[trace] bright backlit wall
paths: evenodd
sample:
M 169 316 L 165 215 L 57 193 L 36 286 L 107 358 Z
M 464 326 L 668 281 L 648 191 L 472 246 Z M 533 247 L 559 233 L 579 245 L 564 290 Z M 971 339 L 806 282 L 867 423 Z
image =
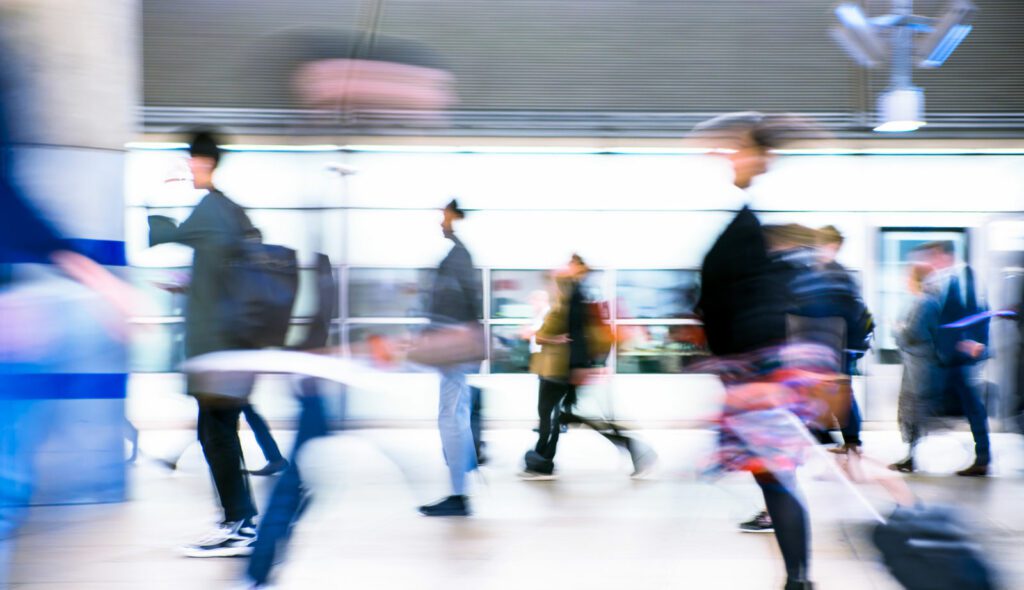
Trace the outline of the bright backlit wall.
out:
M 839 259 L 860 279 L 868 305 L 878 307 L 880 294 L 879 247 L 882 228 L 953 228 L 967 230 L 970 260 L 991 289 L 990 299 L 1004 298 L 990 252 L 1015 248 L 1021 233 L 1015 214 L 1024 202 L 1024 157 L 1015 154 L 803 153 L 778 156 L 771 171 L 745 193 L 731 186 L 724 162 L 710 155 L 654 150 L 593 153 L 586 151 L 360 147 L 293 150 L 240 146 L 226 155 L 216 178 L 219 187 L 246 208 L 268 242 L 290 245 L 304 254 L 323 250 L 344 270 L 364 268 L 410 269 L 435 267 L 449 246 L 440 234 L 438 209 L 454 196 L 470 213 L 458 230 L 487 281 L 493 271 L 508 269 L 547 269 L 563 264 L 576 251 L 611 282 L 618 271 L 633 269 L 697 269 L 710 244 L 740 206 L 750 204 L 767 223 L 795 222 L 813 226 L 835 224 L 847 237 Z M 184 183 L 183 151 L 140 146 L 128 153 L 126 182 L 128 262 L 135 267 L 164 269 L 189 265 L 189 250 L 172 246 L 146 248 L 146 210 L 183 218 L 201 195 Z M 689 374 L 617 374 L 590 400 L 616 417 L 651 425 L 683 424 L 713 415 L 721 390 L 710 376 Z M 393 393 L 350 391 L 347 416 L 361 421 L 403 424 L 436 418 L 436 377 L 420 374 L 395 374 Z M 171 424 L 193 419 L 195 403 L 181 395 L 181 377 L 161 371 L 134 373 L 130 387 L 131 416 L 143 424 Z M 494 374 L 487 377 L 486 417 L 493 420 L 535 420 L 536 380 L 528 374 Z M 900 366 L 883 363 L 872 353 L 863 363 L 856 390 L 871 421 L 894 421 Z M 266 377 L 254 397 L 270 419 L 289 419 L 294 408 L 280 379 Z M 172 317 L 181 310 L 169 309 L 158 321 L 167 331 L 135 347 L 138 353 L 173 345 Z M 339 342 L 354 322 L 337 321 Z M 343 176 L 336 171 L 339 165 L 354 173 Z

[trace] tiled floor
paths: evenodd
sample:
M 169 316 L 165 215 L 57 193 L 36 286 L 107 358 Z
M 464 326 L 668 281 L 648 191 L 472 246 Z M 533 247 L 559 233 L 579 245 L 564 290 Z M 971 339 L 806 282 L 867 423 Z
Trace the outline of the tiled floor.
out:
M 629 462 L 593 432 L 572 429 L 563 439 L 559 454 L 560 481 L 527 483 L 515 477 L 521 456 L 534 437 L 528 430 L 488 431 L 490 462 L 474 480 L 472 519 L 428 519 L 417 516 L 415 506 L 443 495 L 446 479 L 436 432 L 428 430 L 366 430 L 339 434 L 311 445 L 303 460 L 317 500 L 298 527 L 286 562 L 280 567 L 277 587 L 288 589 L 519 589 L 621 588 L 630 590 L 676 588 L 781 589 L 783 573 L 773 535 L 740 535 L 734 526 L 759 508 L 757 489 L 744 474 L 709 483 L 696 478 L 697 466 L 714 439 L 702 431 L 643 431 L 662 457 L 652 479 L 631 481 Z M 209 480 L 197 446 L 192 445 L 175 473 L 144 457 L 132 469 L 132 500 L 119 505 L 34 508 L 17 546 L 12 587 L 19 590 L 209 590 L 233 587 L 244 562 L 236 559 L 190 559 L 179 556 L 175 547 L 201 534 L 216 517 Z M 983 533 L 979 537 L 1007 579 L 1007 588 L 1024 588 L 1024 513 L 1019 506 L 1024 494 L 1022 443 L 1018 436 L 996 436 L 997 477 L 969 481 L 935 473 L 909 478 L 920 499 L 961 506 Z M 821 590 L 898 588 L 879 565 L 866 536 L 867 516 L 818 461 L 803 469 L 802 485 L 812 511 L 813 577 Z M 922 462 L 928 470 L 947 472 L 969 457 L 967 432 L 933 437 L 922 447 Z M 895 432 L 866 432 L 868 452 L 884 462 L 898 458 L 902 450 Z M 191 436 L 185 432 L 143 432 L 142 449 L 152 456 L 166 453 Z M 890 506 L 883 491 L 869 488 L 864 491 L 880 509 Z M 258 449 L 248 436 L 245 449 L 253 464 L 261 464 Z M 257 480 L 256 494 L 265 499 L 271 481 Z M 278 433 L 284 446 L 289 445 L 289 433 Z

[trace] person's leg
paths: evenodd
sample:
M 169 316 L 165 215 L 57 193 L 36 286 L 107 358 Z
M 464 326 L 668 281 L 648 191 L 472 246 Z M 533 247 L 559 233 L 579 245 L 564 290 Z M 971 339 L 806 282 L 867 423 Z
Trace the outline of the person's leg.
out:
M 797 493 L 795 474 L 791 473 L 780 474 L 762 473 L 754 476 L 763 493 L 767 509 L 773 523 L 776 537 L 784 560 L 788 580 L 786 584 L 796 584 L 807 580 L 808 572 L 810 539 L 807 513 Z
M 954 373 L 954 382 L 965 416 L 969 423 L 975 443 L 975 466 L 987 466 L 991 459 L 987 412 L 978 389 L 969 382 L 969 368 L 962 367 Z
M 634 466 L 633 477 L 639 477 L 649 472 L 657 460 L 657 453 L 648 445 L 626 434 L 625 429 L 613 421 L 586 417 L 573 413 L 568 418 L 563 418 L 563 422 L 582 424 L 592 429 L 620 449 L 629 453 Z
M 134 463 L 138 456 L 139 450 L 138 446 L 139 436 L 139 431 L 126 417 L 124 420 L 124 434 L 125 438 L 131 445 L 131 453 L 126 461 L 129 463 Z
M 307 441 L 327 435 L 328 428 L 323 402 L 316 389 L 316 379 L 305 379 L 300 382 L 300 413 L 298 429 L 290 463 L 276 483 L 257 532 L 257 538 L 247 570 L 248 577 L 257 584 L 264 584 L 268 581 L 277 555 L 288 541 L 293 526 L 300 516 L 301 508 L 308 504 L 308 493 L 304 487 L 298 465 L 298 456 Z
M 452 495 L 463 496 L 466 490 L 466 474 L 475 467 L 475 455 L 470 424 L 470 393 L 462 367 L 444 369 L 442 372 L 438 422 L 444 453 L 449 467 Z
M 261 415 L 259 415 L 251 404 L 247 404 L 243 407 L 242 412 L 254 435 L 265 459 L 269 463 L 275 463 L 283 460 L 283 456 L 271 433 L 268 425 Z
M 560 430 L 561 402 L 566 393 L 566 385 L 541 378 L 539 382 L 538 399 L 538 415 L 539 419 L 538 440 L 533 453 L 528 453 L 526 459 L 527 469 L 541 473 L 551 473 L 553 469 L 553 460 L 556 453 Z
M 241 406 L 212 406 L 207 402 L 200 401 L 199 407 L 198 430 L 199 438 L 205 458 L 210 468 L 216 490 L 223 509 L 225 523 L 251 519 L 256 513 L 247 475 L 244 470 L 244 462 L 238 434 L 238 422 L 241 411 Z
M 420 513 L 426 516 L 468 516 L 470 512 L 465 494 L 467 473 L 476 467 L 476 460 L 470 424 L 470 393 L 466 382 L 465 367 L 449 367 L 441 370 L 438 423 L 444 456 L 448 467 L 452 491 L 451 495 L 433 504 L 425 505 L 419 508 Z
M 860 436 L 862 425 L 862 416 L 855 395 L 854 397 L 851 392 L 849 413 L 841 430 L 845 447 L 860 447 L 862 443 Z
M 474 386 L 469 386 L 471 399 L 470 408 L 470 421 L 472 437 L 475 451 L 478 463 L 482 463 L 483 456 L 482 425 L 482 390 Z

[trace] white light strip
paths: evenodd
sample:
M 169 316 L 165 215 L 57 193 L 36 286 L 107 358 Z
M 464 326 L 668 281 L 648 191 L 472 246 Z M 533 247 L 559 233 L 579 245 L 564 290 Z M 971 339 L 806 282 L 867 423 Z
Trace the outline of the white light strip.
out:
M 298 145 L 250 144 L 226 144 L 220 146 L 223 150 L 234 152 L 332 152 L 339 151 L 342 147 L 332 144 Z M 132 150 L 184 150 L 189 148 L 189 144 L 182 142 L 146 142 L 129 142 L 124 145 L 125 149 Z
M 605 148 L 545 146 L 456 146 L 384 145 L 359 144 L 342 146 L 345 151 L 376 153 L 463 153 L 486 154 L 527 154 L 550 155 L 599 155 L 603 154 L 620 155 L 699 155 L 713 152 L 712 148 L 703 147 L 685 148 L 653 147 L 623 147 Z
M 269 144 L 265 145 L 255 144 L 228 144 L 219 146 L 226 151 L 239 152 L 332 152 L 341 150 L 340 146 L 331 144 L 311 145 L 275 145 Z
M 220 147 L 233 152 L 323 152 L 346 151 L 372 153 L 445 153 L 571 155 L 703 155 L 715 152 L 714 148 L 702 147 L 680 148 L 638 147 L 594 148 L 556 147 L 530 147 L 411 145 L 374 145 L 370 144 L 348 145 L 261 145 L 231 144 Z M 1003 148 L 911 148 L 803 148 L 779 149 L 772 151 L 779 155 L 833 155 L 837 156 L 852 155 L 1024 155 L 1024 146 Z M 127 142 L 124 147 L 129 150 L 183 150 L 189 148 L 187 143 L 161 142 Z
M 186 143 L 180 142 L 129 142 L 124 145 L 125 149 L 132 150 L 177 150 L 186 149 L 190 146 Z
M 347 151 L 364 152 L 393 153 L 457 153 L 462 149 L 455 146 L 425 146 L 377 145 L 368 145 L 346 145 L 340 148 Z
M 774 150 L 773 153 L 780 155 L 834 155 L 838 156 L 847 155 L 1024 155 L 1024 147 L 1016 148 L 954 148 L 867 148 L 863 149 L 825 148 L 783 149 Z

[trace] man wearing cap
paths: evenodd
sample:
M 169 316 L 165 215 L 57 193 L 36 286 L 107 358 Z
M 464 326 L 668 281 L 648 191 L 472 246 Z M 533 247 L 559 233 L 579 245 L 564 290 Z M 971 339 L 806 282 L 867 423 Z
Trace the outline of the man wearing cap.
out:
M 183 244 L 194 249 L 192 276 L 188 291 L 185 315 L 185 353 L 188 357 L 235 348 L 225 327 L 221 308 L 222 274 L 233 247 L 255 230 L 242 208 L 214 187 L 213 174 L 221 156 L 216 135 L 206 131 L 198 131 L 191 137 L 189 165 L 195 188 L 208 191 L 186 220 L 179 225 L 166 216 L 149 216 L 151 246 L 171 242 Z M 188 393 L 196 397 L 199 407 L 197 425 L 198 435 L 223 511 L 223 521 L 213 533 L 183 550 L 191 557 L 213 557 L 242 556 L 251 553 L 256 534 L 253 518 L 256 512 L 244 463 L 238 433 L 239 418 L 244 402 L 232 401 L 228 394 L 237 400 L 246 398 L 253 382 L 253 376 L 233 375 L 217 386 L 225 391 L 211 391 L 210 383 L 201 384 L 193 377 L 189 378 Z
M 438 423 L 445 458 L 448 466 L 452 490 L 451 495 L 433 504 L 421 506 L 419 510 L 424 516 L 468 516 L 470 512 L 466 494 L 466 474 L 476 468 L 476 457 L 470 421 L 471 393 L 466 381 L 467 365 L 458 364 L 439 368 L 441 375 Z M 432 326 L 451 326 L 477 322 L 481 316 L 479 284 L 474 271 L 472 259 L 465 246 L 454 233 L 454 223 L 466 217 L 455 199 L 444 208 L 441 226 L 445 238 L 453 241 L 453 246 L 438 268 L 431 291 L 428 312 Z

